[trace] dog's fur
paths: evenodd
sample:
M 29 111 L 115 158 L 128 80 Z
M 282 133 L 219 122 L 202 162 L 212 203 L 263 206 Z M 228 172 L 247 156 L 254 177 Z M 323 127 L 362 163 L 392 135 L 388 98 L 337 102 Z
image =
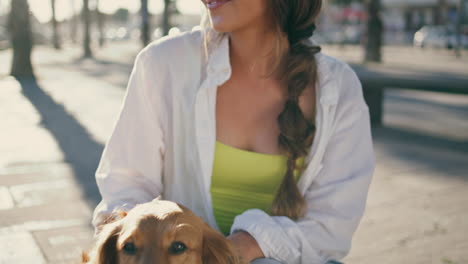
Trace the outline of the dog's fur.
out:
M 224 236 L 210 227 L 188 209 L 173 202 L 158 199 L 151 202 L 139 205 L 113 222 L 105 225 L 97 238 L 97 242 L 90 255 L 83 253 L 82 258 L 82 263 L 95 264 L 131 264 L 135 263 L 146 264 L 160 263 L 165 264 L 203 264 L 240 264 L 240 260 L 236 256 L 234 248 Z M 187 249 L 181 253 L 175 254 L 170 249 L 174 242 L 183 243 Z M 129 254 L 123 247 L 127 244 L 135 247 L 134 254 Z

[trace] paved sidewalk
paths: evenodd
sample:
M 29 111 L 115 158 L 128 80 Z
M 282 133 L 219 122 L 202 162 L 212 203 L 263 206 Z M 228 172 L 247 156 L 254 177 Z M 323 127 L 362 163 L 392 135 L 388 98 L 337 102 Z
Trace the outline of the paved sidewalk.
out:
M 426 92 L 387 90 L 385 96 L 385 104 L 384 127 L 373 130 L 374 144 L 377 160 L 377 167 L 371 187 L 365 216 L 356 234 L 351 254 L 344 262 L 349 264 L 372 263 L 400 263 L 463 264 L 468 263 L 468 109 L 468 96 L 448 95 Z
M 119 59 L 126 59 L 125 65 L 116 60 L 111 64 L 106 59 L 106 54 L 102 54 L 99 61 L 87 60 L 79 60 L 79 50 L 72 49 L 59 52 L 45 48 L 37 47 L 33 58 L 36 64 L 37 82 L 27 81 L 20 83 L 10 77 L 0 77 L 0 116 L 2 120 L 0 143 L 0 248 L 0 263 L 77 263 L 80 259 L 81 250 L 89 248 L 92 238 L 91 216 L 92 210 L 100 199 L 93 175 L 106 140 L 111 131 L 119 109 L 134 56 L 139 47 L 135 46 L 125 50 L 119 48 Z M 10 61 L 9 52 L 1 52 L 0 61 Z M 4 76 L 8 69 L 5 64 L 0 64 L 0 76 Z M 110 49 L 109 54 L 117 51 Z
M 0 263 L 78 263 L 81 250 L 89 248 L 92 238 L 91 213 L 99 198 L 93 174 L 106 140 L 110 134 L 124 94 L 126 84 L 138 45 L 112 44 L 96 60 L 76 60 L 79 51 L 72 49 L 58 53 L 47 48 L 37 48 L 34 57 L 38 82 L 20 82 L 5 76 L 7 65 L 0 63 L 0 117 L 2 121 L 0 143 L 0 249 Z M 468 264 L 468 115 L 468 96 L 449 95 L 415 91 L 391 90 L 386 92 L 384 126 L 373 130 L 377 167 L 370 191 L 366 214 L 356 234 L 351 254 L 344 260 L 346 264 L 401 263 Z M 458 69 L 457 62 L 446 60 L 446 70 Z M 0 61 L 10 61 L 9 52 L 0 52 Z

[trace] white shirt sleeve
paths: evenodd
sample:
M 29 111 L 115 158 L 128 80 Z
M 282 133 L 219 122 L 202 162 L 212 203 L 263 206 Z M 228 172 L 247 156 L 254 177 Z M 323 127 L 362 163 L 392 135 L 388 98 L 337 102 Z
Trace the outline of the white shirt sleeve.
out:
M 308 205 L 306 216 L 297 221 L 281 216 L 271 216 L 258 209 L 249 210 L 236 217 L 231 231 L 244 230 L 250 233 L 257 241 L 265 256 L 287 263 L 320 264 L 325 263 L 330 259 L 338 260 L 347 255 L 350 249 L 352 237 L 364 212 L 369 186 L 374 168 L 374 158 L 368 109 L 363 100 L 361 85 L 355 74 L 349 67 L 345 65 L 339 85 L 341 95 L 337 106 L 334 129 L 324 154 L 322 162 L 322 168 L 304 195 Z
M 117 208 L 128 210 L 137 204 L 147 202 L 161 194 L 162 190 L 162 174 L 163 158 L 165 149 L 161 121 L 162 111 L 161 100 L 157 94 L 157 89 L 161 89 L 158 84 L 162 83 L 159 79 L 163 73 L 157 67 L 156 63 L 147 64 L 150 58 L 149 53 L 143 50 L 137 56 L 130 76 L 124 101 L 116 124 L 103 152 L 96 174 L 96 179 L 102 199 L 95 209 L 92 222 L 95 227 L 103 221 L 105 216 Z

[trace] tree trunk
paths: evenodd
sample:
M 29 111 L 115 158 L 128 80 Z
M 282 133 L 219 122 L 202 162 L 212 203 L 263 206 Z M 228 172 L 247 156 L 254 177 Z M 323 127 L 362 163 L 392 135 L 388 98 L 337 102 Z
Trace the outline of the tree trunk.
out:
M 146 46 L 150 41 L 149 22 L 148 2 L 148 0 L 141 0 L 141 38 L 143 46 Z
M 61 49 L 60 39 L 58 31 L 58 25 L 56 17 L 56 0 L 51 0 L 52 14 L 52 18 L 53 36 L 53 45 L 55 49 Z
M 76 44 L 77 42 L 77 38 L 78 26 L 77 17 L 75 11 L 75 0 L 70 0 L 70 4 L 72 8 L 72 16 L 70 22 L 70 36 L 72 43 Z
M 171 2 L 170 0 L 164 0 L 164 7 L 162 19 L 162 34 L 163 36 L 167 35 L 170 29 L 170 16 L 171 12 L 170 8 Z
M 382 21 L 380 17 L 380 0 L 369 0 L 368 5 L 368 11 L 367 34 L 367 39 L 365 49 L 365 62 L 381 62 L 381 49 L 382 43 L 383 25 Z
M 95 12 L 97 16 L 97 22 L 99 34 L 99 47 L 103 47 L 105 43 L 105 39 L 104 24 L 104 15 L 100 10 L 99 8 L 100 0 L 96 0 L 96 7 Z
M 29 14 L 29 6 L 27 0 L 15 0 L 11 2 L 11 9 L 8 21 L 8 27 L 10 34 L 10 39 L 13 50 L 13 57 L 11 71 L 11 75 L 17 78 L 28 77 L 34 77 L 34 75 L 31 60 L 31 55 L 33 46 L 33 42 Z
M 462 39 L 462 26 L 466 13 L 465 15 L 466 5 L 466 1 L 464 0 L 460 0 L 459 3 L 459 7 L 457 20 L 456 29 L 456 37 L 455 54 L 457 58 L 461 57 L 461 50 L 464 49 L 464 45 Z
M 440 25 L 446 25 L 447 21 L 447 4 L 446 0 L 438 0 L 438 14 L 436 19 L 435 24 Z
M 83 41 L 84 57 L 87 58 L 92 57 L 91 43 L 90 30 L 90 26 L 91 22 L 90 19 L 89 0 L 83 0 L 83 8 L 82 12 L 84 25 L 84 43 Z

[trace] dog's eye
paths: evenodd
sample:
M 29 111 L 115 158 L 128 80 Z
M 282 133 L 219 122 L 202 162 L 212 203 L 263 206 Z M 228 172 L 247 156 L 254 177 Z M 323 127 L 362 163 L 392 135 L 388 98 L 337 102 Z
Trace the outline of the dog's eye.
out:
M 123 248 L 121 249 L 123 250 L 125 254 L 131 255 L 135 255 L 137 251 L 137 249 L 134 243 L 130 242 L 126 242 L 128 243 L 125 243 Z
M 186 251 L 187 247 L 184 243 L 177 241 L 172 243 L 169 249 L 169 253 L 174 255 L 178 255 L 181 254 Z

